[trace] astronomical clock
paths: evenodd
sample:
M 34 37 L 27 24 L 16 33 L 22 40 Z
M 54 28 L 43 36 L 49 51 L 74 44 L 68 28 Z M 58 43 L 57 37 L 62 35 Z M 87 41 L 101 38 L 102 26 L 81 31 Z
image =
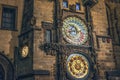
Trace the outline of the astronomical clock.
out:
M 68 7 L 66 10 L 66 8 L 62 8 L 61 12 L 58 16 L 58 19 L 61 20 L 59 24 L 58 22 L 58 30 L 57 34 L 60 34 L 57 36 L 59 36 L 58 40 L 60 44 L 60 46 L 58 54 L 58 61 L 59 65 L 58 65 L 57 69 L 60 70 L 60 71 L 57 77 L 61 80 L 91 80 L 93 79 L 95 70 L 93 65 L 95 62 L 95 58 L 91 55 L 94 54 L 92 48 L 91 42 L 92 38 L 91 30 L 89 29 L 91 29 L 87 23 L 88 23 L 86 19 L 85 9 L 83 9 L 79 11 L 72 9 Z M 85 8 L 82 6 L 81 4 L 82 8 Z M 72 5 L 73 7 L 75 6 L 73 5 Z M 70 4 L 69 6 L 71 6 Z
M 67 17 L 63 22 L 62 33 L 65 40 L 69 43 L 75 45 L 81 45 L 85 44 L 86 40 L 87 42 L 88 36 L 88 31 L 85 23 L 83 23 L 85 22 L 80 19 L 76 17 Z
M 64 75 L 63 80 L 65 79 L 72 80 L 85 80 L 89 78 L 90 78 L 91 75 L 90 75 L 92 71 L 90 70 L 94 70 L 92 68 L 92 57 L 89 55 L 91 54 L 89 42 L 90 37 L 88 36 L 89 34 L 88 26 L 86 24 L 85 19 L 81 19 L 81 17 L 71 16 L 69 17 L 64 18 L 64 21 L 63 19 L 61 30 L 60 29 L 61 35 L 62 37 L 60 41 L 61 41 L 61 44 L 65 46 L 64 49 L 61 49 L 62 55 L 59 56 L 62 56 L 62 59 L 60 59 L 60 63 L 64 66 L 60 66 L 60 69 L 61 67 L 63 71 L 62 72 L 64 73 L 59 73 Z

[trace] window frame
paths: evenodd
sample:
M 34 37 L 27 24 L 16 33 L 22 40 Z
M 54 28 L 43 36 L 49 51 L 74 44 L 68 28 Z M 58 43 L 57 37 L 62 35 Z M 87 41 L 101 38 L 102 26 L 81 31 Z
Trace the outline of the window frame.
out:
M 46 31 L 49 30 L 51 31 L 50 37 L 51 41 L 49 43 L 52 43 L 54 39 L 52 38 L 54 38 L 53 35 L 54 31 L 53 33 L 53 23 L 47 22 L 42 21 L 42 27 L 44 31 L 44 42 L 47 43 L 49 42 L 46 41 Z
M 1 22 L 0 26 L 1 24 L 0 29 L 5 30 L 13 30 L 14 31 L 15 30 L 16 32 L 17 28 L 17 12 L 18 14 L 17 7 L 15 6 L 3 5 L 2 4 L 2 8 L 1 11 L 2 9 L 1 14 Z M 9 27 L 3 27 L 3 22 L 4 24 L 3 17 L 4 19 L 3 15 L 5 11 L 4 8 L 5 10 L 5 8 L 9 10 L 11 10 L 15 11 L 10 13 L 15 15 L 14 18 L 13 25 L 15 26 Z
M 81 9 L 81 4 L 80 3 L 76 3 L 75 7 L 76 11 L 80 11 Z M 77 9 L 77 5 L 79 5 L 79 9 Z
M 62 4 L 63 8 L 70 8 L 69 7 L 69 5 L 67 0 L 63 0 Z M 65 1 L 66 3 L 66 7 L 64 5 Z
M 52 41 L 52 30 L 50 29 L 45 29 L 45 42 L 47 43 L 51 43 Z M 47 31 L 50 31 L 49 37 L 49 41 L 47 41 Z

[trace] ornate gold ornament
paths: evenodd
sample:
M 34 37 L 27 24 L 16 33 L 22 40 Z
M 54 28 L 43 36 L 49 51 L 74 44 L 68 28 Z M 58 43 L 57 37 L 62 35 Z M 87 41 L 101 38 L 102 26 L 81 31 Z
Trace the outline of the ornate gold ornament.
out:
M 28 55 L 29 51 L 29 47 L 25 45 L 25 46 L 22 47 L 22 49 L 21 53 L 22 57 L 26 57 Z
M 89 71 L 89 63 L 86 57 L 80 54 L 72 54 L 68 57 L 67 62 L 67 67 L 68 71 L 72 77 L 73 76 L 75 78 L 83 78 L 88 75 Z

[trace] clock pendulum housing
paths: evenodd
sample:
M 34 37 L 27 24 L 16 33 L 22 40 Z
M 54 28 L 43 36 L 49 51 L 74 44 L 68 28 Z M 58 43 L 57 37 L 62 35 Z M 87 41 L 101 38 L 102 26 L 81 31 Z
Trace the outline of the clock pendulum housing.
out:
M 94 74 L 94 66 L 92 64 L 94 63 L 93 59 L 94 60 L 92 56 L 91 55 L 92 51 L 91 53 L 91 48 L 90 41 L 89 41 L 91 37 L 89 36 L 90 34 L 88 33 L 90 33 L 88 29 L 89 29 L 87 24 L 86 23 L 85 17 L 84 19 L 83 17 L 76 15 L 68 15 L 63 17 L 61 30 L 60 30 L 62 34 L 61 35 L 62 37 L 60 42 L 62 43 L 63 47 L 66 47 L 60 50 L 60 52 L 64 54 L 59 54 L 63 57 L 59 60 L 62 61 L 63 61 L 63 63 L 59 62 L 64 65 L 62 67 L 60 64 L 60 68 L 64 69 L 63 70 L 60 74 L 64 75 L 62 76 L 61 76 L 63 80 L 65 79 L 72 80 L 86 80 L 90 79 L 91 80 Z

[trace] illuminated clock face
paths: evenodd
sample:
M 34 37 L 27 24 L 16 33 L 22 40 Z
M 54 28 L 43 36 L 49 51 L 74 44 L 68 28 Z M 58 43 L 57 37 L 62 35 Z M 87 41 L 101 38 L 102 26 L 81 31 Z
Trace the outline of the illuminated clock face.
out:
M 67 41 L 68 42 L 75 45 L 80 45 L 84 44 L 87 40 L 88 36 L 88 32 L 87 28 L 85 24 L 81 19 L 74 17 L 69 17 L 67 18 L 63 21 L 63 23 L 62 32 L 63 36 Z
M 89 63 L 86 57 L 80 54 L 72 54 L 68 57 L 67 62 L 67 67 L 68 71 L 72 77 L 79 79 L 81 79 L 87 76 L 89 72 Z
M 29 50 L 28 46 L 23 46 L 22 51 L 21 53 L 22 57 L 26 57 L 28 54 Z

